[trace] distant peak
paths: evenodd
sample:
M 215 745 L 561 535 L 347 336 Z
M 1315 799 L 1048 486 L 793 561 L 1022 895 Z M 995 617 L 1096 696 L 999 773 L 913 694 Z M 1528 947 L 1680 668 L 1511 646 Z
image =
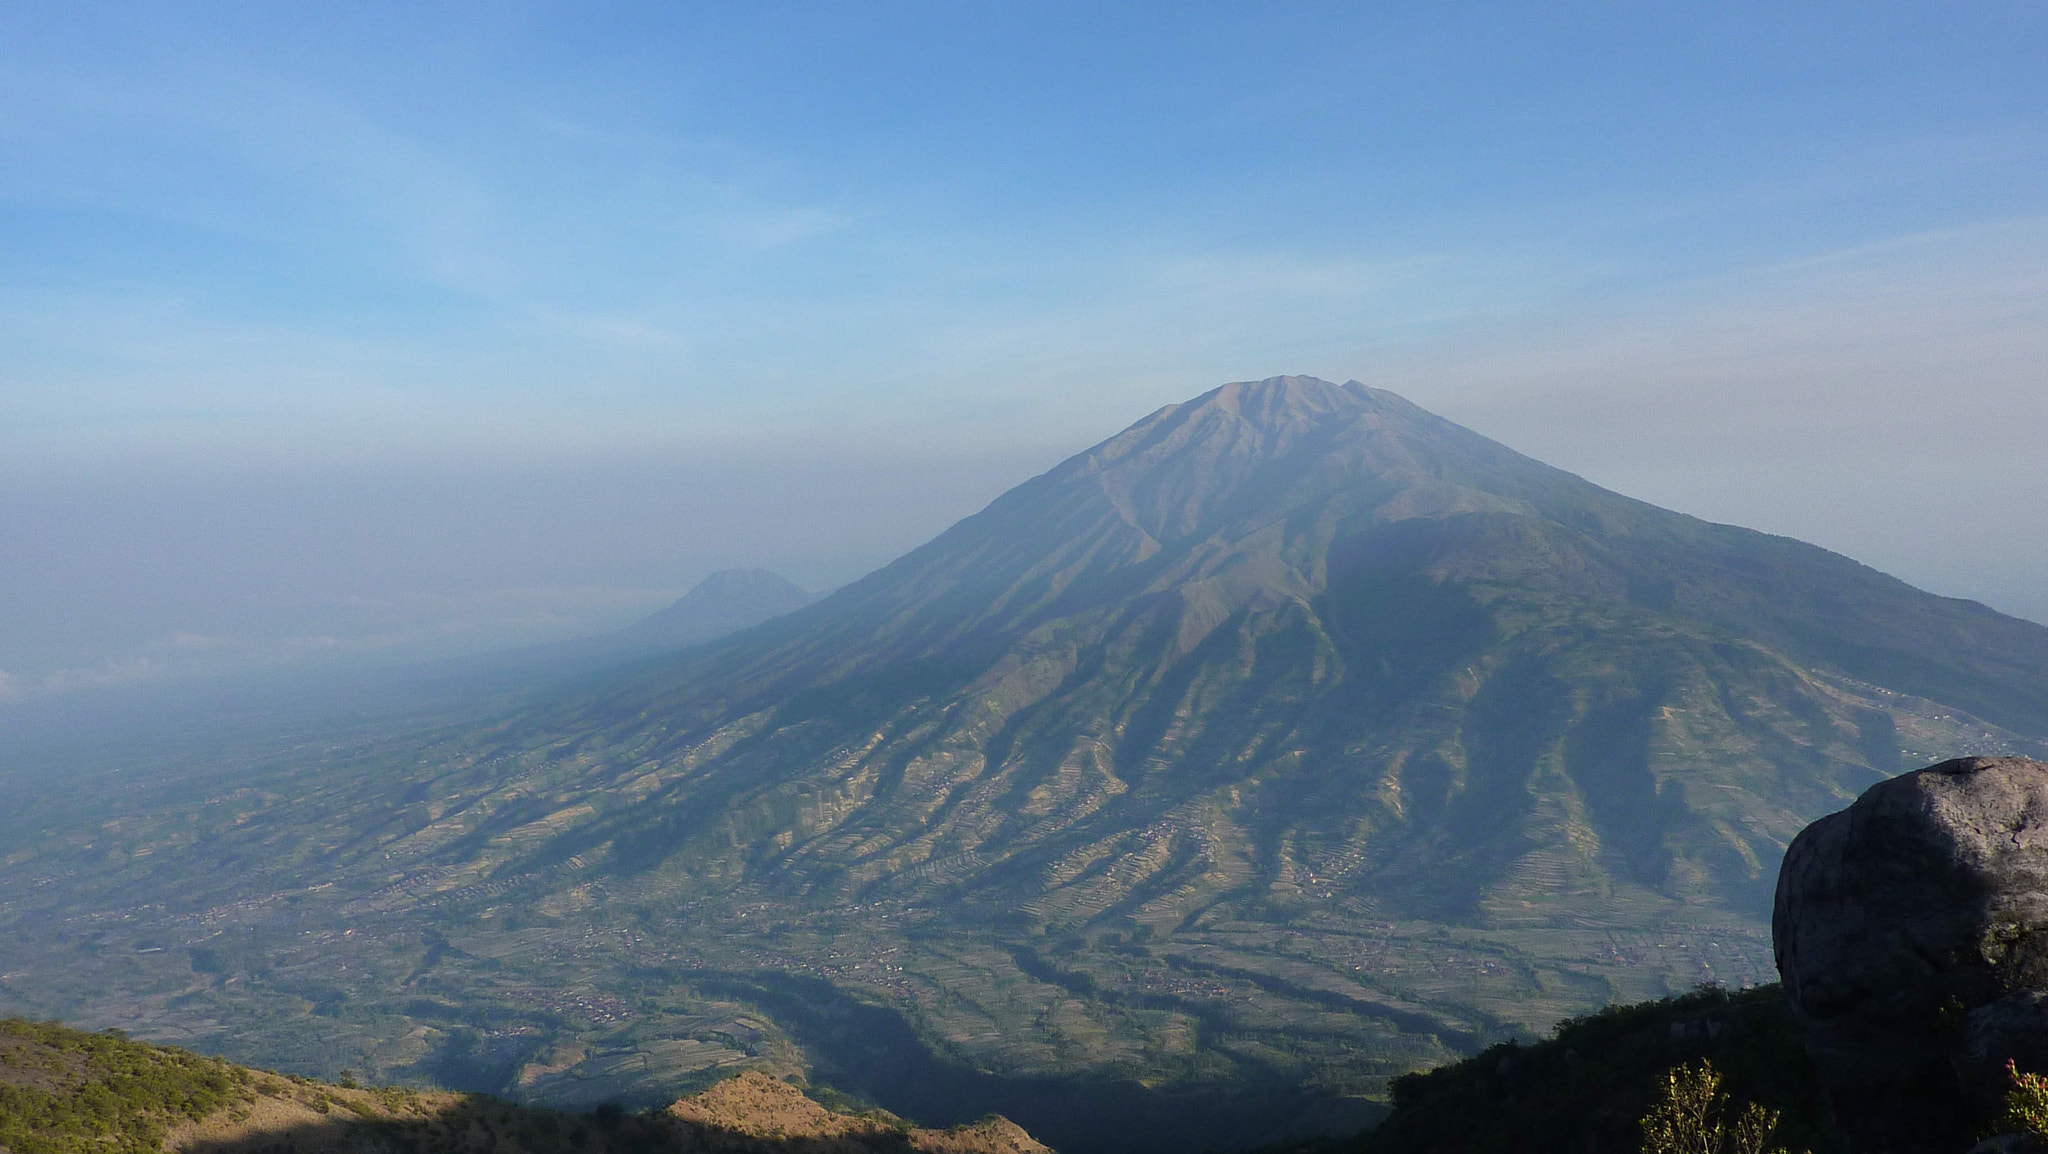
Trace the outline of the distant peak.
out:
M 717 637 L 803 607 L 816 599 L 811 594 L 774 573 L 758 568 L 736 568 L 712 572 L 677 601 L 628 628 L 627 632 L 643 640 L 679 644 L 692 644 Z
M 700 581 L 686 596 L 713 595 L 758 591 L 790 591 L 800 594 L 804 591 L 778 574 L 759 568 L 731 568 L 713 572 Z

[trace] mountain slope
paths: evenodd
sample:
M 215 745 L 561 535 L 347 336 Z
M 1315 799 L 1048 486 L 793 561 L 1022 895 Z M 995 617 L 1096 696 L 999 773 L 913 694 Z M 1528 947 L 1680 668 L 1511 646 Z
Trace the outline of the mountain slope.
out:
M 2048 629 L 1919 591 L 1823 549 L 1656 509 L 1537 463 L 1377 389 L 1278 377 L 1225 387 L 1162 411 L 1011 492 L 906 557 L 812 605 L 686 652 L 648 659 L 496 720 L 277 758 L 206 788 L 131 789 L 99 811 L 14 817 L 25 841 L 0 882 L 0 910 L 18 945 L 0 947 L 0 1004 L 141 1023 L 241 1052 L 275 1053 L 563 1102 L 596 1092 L 654 1101 L 716 1064 L 777 1047 L 802 1054 L 820 1079 L 939 1123 L 1001 1111 L 1068 1153 L 1256 1140 L 1361 1125 L 1389 1078 L 1612 1001 L 1770 977 L 1763 914 L 1785 840 L 1886 773 L 1965 752 L 2040 752 L 2048 735 Z

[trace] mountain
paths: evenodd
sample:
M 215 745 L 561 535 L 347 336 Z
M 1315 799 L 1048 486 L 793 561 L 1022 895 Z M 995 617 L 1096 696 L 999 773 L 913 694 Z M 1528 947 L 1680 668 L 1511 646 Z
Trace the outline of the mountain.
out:
M 728 569 L 712 573 L 677 601 L 619 632 L 619 639 L 637 644 L 680 648 L 712 640 L 801 608 L 817 598 L 773 573 L 760 569 Z
M 0 880 L 0 1006 L 117 1022 L 317 1071 L 336 1065 L 559 1102 L 661 1101 L 733 1056 L 791 1053 L 819 1080 L 940 1124 L 1000 1111 L 1067 1153 L 1242 1144 L 1357 1127 L 1377 1116 L 1391 1079 L 1613 1002 L 1771 977 L 1766 917 L 1777 863 L 1790 836 L 1888 773 L 1954 755 L 2048 751 L 2048 629 L 1921 591 L 1821 548 L 1654 508 L 1525 457 L 1379 389 L 1287 376 L 1227 386 L 1161 411 L 1014 490 L 893 564 L 813 604 L 705 644 L 583 679 L 508 713 L 371 739 L 304 743 L 200 783 L 125 783 L 106 800 L 0 816 L 20 845 Z
M 1376 389 L 1281 377 L 1171 407 L 1022 487 L 900 561 L 781 624 L 525 718 L 526 742 L 603 759 L 632 744 L 673 756 L 636 803 L 549 839 L 557 853 L 597 856 L 623 874 L 665 868 L 696 877 L 740 847 L 747 876 L 791 896 L 961 903 L 1066 929 L 1121 923 L 1169 931 L 1222 903 L 1350 894 L 1406 916 L 1512 924 L 1526 902 L 1610 902 L 1619 888 L 1765 910 L 1777 852 L 1798 826 L 1914 756 L 1953 748 L 1942 718 L 1963 710 L 1975 732 L 2022 745 L 2048 734 L 2048 629 L 1914 589 L 1814 546 L 1664 512 L 1531 461 Z

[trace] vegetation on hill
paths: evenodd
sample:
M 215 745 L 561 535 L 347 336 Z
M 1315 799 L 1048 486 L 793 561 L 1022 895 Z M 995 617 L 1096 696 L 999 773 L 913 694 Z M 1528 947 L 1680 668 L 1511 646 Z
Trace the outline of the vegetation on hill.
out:
M 114 1033 L 86 1033 L 50 1023 L 0 1019 L 0 1152 L 7 1154 L 318 1154 L 373 1150 L 388 1154 L 667 1154 L 707 1150 L 757 1154 L 1050 1154 L 1022 1129 L 996 1116 L 946 1131 L 922 1129 L 888 1113 L 831 1110 L 785 1082 L 754 1071 L 729 1079 L 665 1109 L 630 1113 L 613 1106 L 582 1114 L 517 1106 L 487 1096 L 327 1084 L 250 1069 L 177 1049 L 131 1041 Z
M 1697 1080 L 1702 1069 L 1717 1074 L 1727 1122 L 1738 1120 L 1745 1104 L 1779 1114 L 1774 1146 L 1826 1152 L 1839 1146 L 1821 1091 L 1780 987 L 1772 985 L 1735 992 L 1708 986 L 1671 998 L 1611 1008 L 1563 1023 L 1552 1037 L 1535 1044 L 1501 1044 L 1463 1061 L 1396 1080 L 1393 1113 L 1350 1148 L 1359 1154 L 1575 1154 L 1584 1151 L 1630 1152 L 1645 1148 L 1644 1119 L 1661 1117 L 1675 1078 Z
M 170 1129 L 238 1106 L 254 1098 L 249 1071 L 226 1062 L 172 1049 L 133 1042 L 113 1033 L 84 1033 L 52 1024 L 0 1019 L 0 1148 L 21 1154 L 157 1154 Z

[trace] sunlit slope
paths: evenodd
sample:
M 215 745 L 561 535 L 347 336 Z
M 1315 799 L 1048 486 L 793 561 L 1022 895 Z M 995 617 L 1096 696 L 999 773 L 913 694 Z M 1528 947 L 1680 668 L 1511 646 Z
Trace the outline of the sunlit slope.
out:
M 1979 733 L 2048 734 L 2048 629 L 1920 592 L 1822 549 L 1657 510 L 1523 457 L 1376 389 L 1282 377 L 1224 388 L 1162 412 L 1012 492 L 918 551 L 814 607 L 675 667 L 653 670 L 526 717 L 517 744 L 588 761 L 583 786 L 630 799 L 531 846 L 534 857 L 576 858 L 601 872 L 756 878 L 799 900 L 943 902 L 1012 924 L 1180 926 L 1219 906 L 1334 893 L 1360 896 L 1405 916 L 1498 922 L 1608 898 L 1619 886 L 1761 910 L 1786 838 L 1910 757 L 1954 752 L 1939 715 L 1982 718 Z
M 709 1149 L 744 1154 L 832 1151 L 836 1154 L 1045 1154 L 1047 1148 L 1000 1116 L 945 1131 L 924 1130 L 884 1112 L 831 1111 L 789 1083 L 757 1070 L 745 1071 L 657 1111 L 628 1116 L 618 1109 L 575 1115 L 512 1106 L 491 1099 L 438 1092 L 323 1084 L 105 1034 L 90 1034 L 49 1023 L 0 1020 L 0 1148 L 27 1154 L 270 1154 L 274 1152 L 422 1154 L 666 1154 Z

